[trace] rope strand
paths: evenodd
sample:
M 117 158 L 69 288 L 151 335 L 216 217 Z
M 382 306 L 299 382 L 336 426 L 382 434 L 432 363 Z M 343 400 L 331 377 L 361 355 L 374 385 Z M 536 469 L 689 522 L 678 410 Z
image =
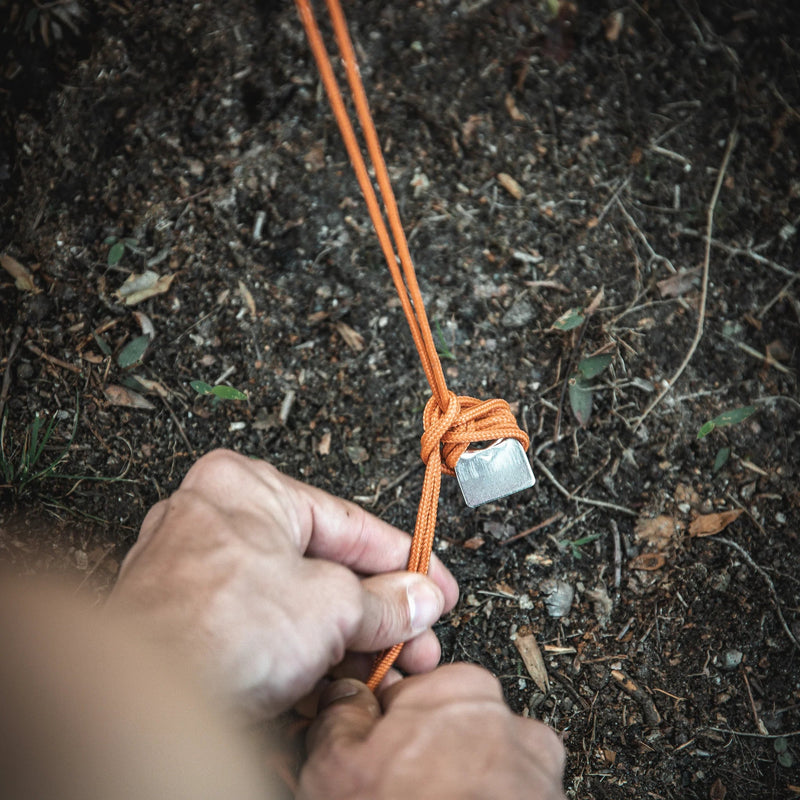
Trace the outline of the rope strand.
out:
M 426 466 L 414 533 L 409 554 L 407 570 L 426 574 L 430 563 L 436 523 L 442 474 L 453 475 L 456 462 L 472 442 L 509 438 L 518 440 L 527 451 L 529 438 L 518 426 L 508 404 L 500 399 L 482 401 L 466 396 L 457 396 L 448 389 L 427 316 L 397 204 L 359 71 L 353 46 L 339 0 L 325 0 L 358 119 L 383 202 L 388 228 L 323 40 L 309 0 L 295 0 L 319 72 L 396 289 L 432 395 L 423 412 L 424 433 L 421 439 L 421 457 Z M 402 642 L 377 655 L 368 684 L 374 690 L 378 687 L 402 651 Z

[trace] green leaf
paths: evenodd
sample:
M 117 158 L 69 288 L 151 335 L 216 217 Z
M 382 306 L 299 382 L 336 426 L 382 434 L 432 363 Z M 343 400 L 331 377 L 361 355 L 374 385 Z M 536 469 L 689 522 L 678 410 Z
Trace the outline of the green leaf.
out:
M 713 421 L 708 421 L 702 426 L 698 432 L 697 437 L 698 440 L 703 438 L 710 433 L 717 426 Z
M 118 264 L 124 255 L 125 247 L 125 243 L 118 240 L 109 250 L 107 260 L 108 266 L 114 266 Z
M 103 354 L 107 356 L 110 356 L 112 352 L 111 348 L 103 337 L 97 334 L 92 333 L 92 335 L 96 343 Z
M 143 394 L 147 393 L 148 389 L 133 376 L 123 376 L 119 383 L 132 390 Z
M 569 378 L 568 385 L 569 399 L 571 408 L 576 419 L 581 427 L 586 425 L 591 415 L 592 407 L 592 389 L 590 384 L 579 373 L 575 373 Z
M 740 423 L 756 412 L 756 406 L 746 406 L 724 412 L 713 420 L 714 424 L 718 427 L 721 427 Z
M 199 394 L 204 395 L 212 393 L 214 387 L 200 380 L 190 381 L 191 388 L 195 390 Z
M 756 412 L 756 406 L 745 406 L 724 412 L 713 419 L 705 423 L 698 432 L 697 439 L 701 439 L 710 433 L 715 428 L 738 424 Z
M 558 318 L 552 325 L 553 329 L 561 331 L 568 331 L 581 325 L 584 321 L 584 317 L 580 310 L 581 309 L 573 308 L 567 311 Z
M 240 391 L 232 387 L 224 385 L 215 385 L 211 391 L 214 396 L 221 399 L 242 400 L 246 400 L 247 396 Z
M 147 335 L 141 335 L 130 341 L 117 356 L 117 360 L 118 366 L 124 369 L 128 368 L 140 362 L 148 346 L 151 338 Z
M 792 767 L 794 763 L 794 759 L 792 754 L 788 751 L 781 753 L 778 757 L 778 761 L 783 767 L 788 768 Z
M 604 354 L 584 359 L 578 365 L 578 369 L 585 379 L 590 379 L 598 375 L 610 365 L 613 357 L 609 354 Z
M 713 472 L 716 473 L 726 464 L 730 456 L 731 451 L 731 447 L 722 447 L 717 452 L 713 467 Z
M 779 737 L 774 740 L 773 745 L 775 752 L 779 754 L 784 753 L 788 750 L 788 743 L 785 737 Z
M 112 235 L 110 235 L 103 240 L 104 245 L 112 245 L 118 241 L 117 237 Z

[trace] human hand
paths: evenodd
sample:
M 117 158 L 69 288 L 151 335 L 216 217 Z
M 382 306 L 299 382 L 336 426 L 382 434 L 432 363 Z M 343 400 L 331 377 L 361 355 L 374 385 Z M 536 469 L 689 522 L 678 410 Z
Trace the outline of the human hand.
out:
M 197 665 L 219 688 L 256 716 L 272 716 L 307 694 L 328 669 L 342 661 L 346 651 L 370 653 L 407 640 L 398 665 L 409 673 L 434 669 L 440 657 L 439 643 L 429 626 L 454 605 L 459 593 L 454 579 L 437 558 L 432 561 L 428 577 L 404 571 L 411 537 L 350 503 L 285 476 L 267 463 L 220 449 L 204 456 L 190 469 L 176 493 L 149 510 L 137 541 L 125 560 L 110 602 L 148 620 L 158 638 L 181 644 Z
M 474 800 L 563 800 L 561 781 L 565 752 L 556 734 L 543 723 L 513 715 L 503 699 L 499 683 L 486 671 L 474 665 L 455 664 L 396 682 L 375 697 L 365 685 L 351 679 L 333 682 L 320 697 L 321 712 L 310 729 L 307 743 L 309 755 L 300 777 L 298 800 L 402 800 L 409 798 L 447 800 L 470 798 Z

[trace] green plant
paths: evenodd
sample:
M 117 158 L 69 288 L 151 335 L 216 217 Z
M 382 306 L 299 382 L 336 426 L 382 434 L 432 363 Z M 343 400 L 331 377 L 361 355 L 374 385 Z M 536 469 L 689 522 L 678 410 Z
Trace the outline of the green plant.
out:
M 436 331 L 439 342 L 439 347 L 437 348 L 437 352 L 440 357 L 455 361 L 456 356 L 449 348 L 440 325 L 438 321 L 434 321 Z
M 573 540 L 562 540 L 558 542 L 559 547 L 564 550 L 569 549 L 573 558 L 579 561 L 582 557 L 581 547 L 582 547 L 600 538 L 600 534 L 589 534 L 589 535 Z
M 590 418 L 592 409 L 593 387 L 592 380 L 608 367 L 612 360 L 612 356 L 608 354 L 601 354 L 581 360 L 575 371 L 568 380 L 568 389 L 570 405 L 576 419 L 581 427 L 585 426 Z
M 738 424 L 754 414 L 756 410 L 756 406 L 744 406 L 724 412 L 713 419 L 708 421 L 702 425 L 697 434 L 697 439 L 700 440 L 708 435 L 717 428 Z M 713 472 L 716 473 L 727 463 L 731 453 L 731 449 L 728 445 L 719 448 L 716 454 L 713 467 Z
M 778 763 L 785 768 L 791 768 L 794 764 L 794 757 L 788 746 L 788 740 L 784 737 L 777 737 L 773 743 L 773 747 L 776 754 Z
M 247 395 L 232 387 L 225 385 L 218 385 L 212 386 L 200 380 L 190 381 L 191 388 L 200 395 L 212 395 L 212 406 L 215 407 L 223 400 L 247 400 Z
M 57 472 L 57 468 L 65 459 L 74 439 L 77 429 L 79 410 L 77 405 L 70 434 L 66 443 L 54 460 L 45 459 L 45 451 L 54 432 L 58 419 L 54 413 L 47 422 L 38 412 L 26 430 L 22 443 L 15 447 L 9 437 L 7 446 L 7 424 L 8 416 L 6 412 L 0 424 L 0 467 L 6 488 L 11 488 L 19 494 L 23 493 L 35 482 L 55 477 L 62 477 Z
M 137 239 L 128 237 L 124 238 L 119 238 L 115 236 L 109 236 L 104 241 L 105 244 L 110 246 L 107 256 L 107 264 L 111 267 L 116 266 L 121 260 L 126 250 L 139 253 Z

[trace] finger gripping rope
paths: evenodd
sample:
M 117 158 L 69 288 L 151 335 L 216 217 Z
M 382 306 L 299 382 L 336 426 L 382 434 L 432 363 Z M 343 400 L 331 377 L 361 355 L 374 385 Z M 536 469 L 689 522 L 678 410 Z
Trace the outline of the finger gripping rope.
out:
M 421 441 L 421 456 L 426 466 L 416 523 L 408 561 L 408 570 L 426 574 L 431 558 L 442 472 L 453 476 L 456 463 L 471 443 L 507 438 L 517 439 L 527 451 L 529 437 L 519 429 L 507 403 L 500 399 L 482 401 L 466 396 L 457 396 L 448 389 L 433 338 L 393 191 L 356 61 L 355 55 L 339 0 L 325 0 L 352 98 L 381 195 L 388 225 L 384 219 L 369 173 L 309 0 L 295 0 L 303 24 L 327 94 L 383 252 L 432 393 L 423 413 L 424 432 Z M 378 655 L 367 685 L 374 689 L 380 684 L 402 649 L 401 643 Z

